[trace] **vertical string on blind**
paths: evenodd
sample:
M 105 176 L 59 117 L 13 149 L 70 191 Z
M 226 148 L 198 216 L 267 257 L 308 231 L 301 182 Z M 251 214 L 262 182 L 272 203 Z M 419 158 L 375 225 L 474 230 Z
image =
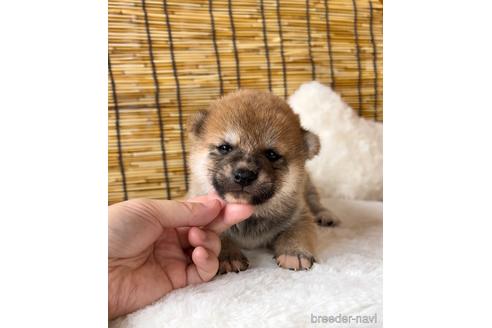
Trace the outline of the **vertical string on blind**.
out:
M 182 160 L 183 164 L 185 185 L 186 190 L 188 190 L 188 169 L 186 153 L 186 149 L 184 135 L 184 129 L 182 108 L 181 93 L 180 84 L 178 75 L 178 71 L 175 58 L 173 38 L 171 24 L 166 0 L 164 0 L 163 3 L 167 30 L 168 34 L 169 48 L 172 66 L 176 89 L 176 94 L 178 106 L 178 121 L 180 129 L 180 139 L 182 155 Z
M 269 91 L 272 91 L 272 83 L 271 68 L 269 51 L 267 33 L 266 21 L 265 17 L 264 6 L 264 1 L 260 0 L 260 7 L 262 22 L 262 26 L 263 38 L 265 50 L 265 54 L 267 66 L 268 80 L 268 85 Z
M 287 76 L 286 65 L 284 49 L 283 38 L 282 24 L 281 21 L 280 4 L 279 0 L 276 0 L 276 15 L 279 34 L 280 50 L 282 65 L 283 81 L 284 93 L 284 97 L 286 100 L 288 92 L 287 81 Z
M 358 90 L 358 114 L 361 115 L 362 113 L 362 94 L 361 89 L 362 77 L 362 73 L 360 55 L 359 37 L 358 32 L 358 16 L 356 0 L 352 0 L 353 5 L 354 21 L 354 27 L 355 49 L 357 63 L 358 73 L 357 92 Z
M 369 1 L 370 15 L 370 32 L 371 40 L 373 51 L 373 65 L 374 79 L 373 83 L 374 93 L 374 107 L 373 112 L 374 110 L 373 116 L 374 120 L 377 121 L 378 117 L 377 107 L 378 105 L 378 78 L 377 55 L 377 48 L 374 37 L 373 10 L 372 2 Z
M 316 72 L 315 63 L 313 58 L 312 49 L 311 30 L 310 21 L 310 17 L 309 0 L 306 0 L 306 13 L 307 33 L 307 39 L 309 55 L 310 65 L 311 63 L 311 70 L 312 80 L 316 80 Z
M 218 49 L 216 32 L 215 25 L 215 21 L 213 13 L 213 0 L 209 0 L 208 2 L 208 6 L 211 24 L 212 40 L 213 45 L 216 58 L 217 71 L 219 80 L 220 95 L 224 95 L 224 86 L 221 67 L 220 54 Z
M 241 87 L 240 66 L 239 62 L 239 58 L 236 41 L 236 32 L 235 28 L 234 21 L 232 6 L 232 0 L 228 0 L 228 10 L 231 29 L 234 52 L 236 67 L 237 88 Z
M 166 151 L 164 141 L 164 132 L 162 114 L 160 103 L 160 88 L 156 70 L 153 51 L 152 38 L 151 36 L 147 10 L 145 0 L 142 0 L 142 7 L 144 15 L 144 20 L 147 39 L 149 56 L 151 66 L 155 92 L 155 104 L 156 104 L 158 120 L 160 136 L 161 154 L 163 163 L 164 171 L 164 175 L 166 187 L 166 193 L 167 199 L 171 199 L 171 196 L 169 180 L 169 176 Z
M 120 127 L 120 118 L 118 98 L 116 89 L 116 85 L 113 74 L 110 55 L 108 51 L 108 67 L 110 78 L 110 84 L 111 82 L 113 100 L 115 112 L 115 124 L 117 143 L 118 159 L 121 177 L 122 177 L 122 185 L 124 200 L 128 200 L 126 177 L 122 152 L 121 136 Z
M 331 41 L 331 34 L 329 11 L 328 1 L 324 0 L 325 18 L 326 33 L 327 41 L 328 54 L 330 70 L 331 84 L 332 89 L 336 89 L 336 84 L 334 72 L 333 57 Z

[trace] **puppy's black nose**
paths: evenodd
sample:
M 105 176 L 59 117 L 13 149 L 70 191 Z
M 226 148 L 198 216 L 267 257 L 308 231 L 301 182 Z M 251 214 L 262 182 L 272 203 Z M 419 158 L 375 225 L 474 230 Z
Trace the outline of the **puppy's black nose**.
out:
M 246 186 L 251 184 L 254 180 L 256 180 L 258 175 L 257 172 L 242 168 L 241 168 L 239 169 L 238 169 L 233 172 L 234 180 L 237 183 L 242 186 Z

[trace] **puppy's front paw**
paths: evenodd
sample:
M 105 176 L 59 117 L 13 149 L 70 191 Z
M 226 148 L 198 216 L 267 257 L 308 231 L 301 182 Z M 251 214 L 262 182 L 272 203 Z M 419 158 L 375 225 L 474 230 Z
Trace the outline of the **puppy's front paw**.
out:
M 234 272 L 238 273 L 238 272 L 246 270 L 249 266 L 248 259 L 241 253 L 225 256 L 219 256 L 219 267 L 218 274 L 224 274 L 230 272 Z
M 323 210 L 315 214 L 315 220 L 318 225 L 326 227 L 334 227 L 339 225 L 340 221 L 331 211 L 327 210 Z
M 309 270 L 312 266 L 315 261 L 314 257 L 308 253 L 298 252 L 300 253 L 288 254 L 283 254 L 276 256 L 277 265 L 283 268 L 296 271 L 301 270 Z

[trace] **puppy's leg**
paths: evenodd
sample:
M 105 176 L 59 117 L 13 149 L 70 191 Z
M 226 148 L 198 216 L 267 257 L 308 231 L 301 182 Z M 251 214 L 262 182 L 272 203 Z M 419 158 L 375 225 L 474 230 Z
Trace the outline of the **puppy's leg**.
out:
M 236 272 L 243 271 L 247 269 L 249 265 L 248 259 L 246 257 L 241 251 L 240 249 L 233 240 L 226 236 L 221 236 L 221 251 L 219 255 L 219 267 L 218 274 L 223 274 L 229 272 Z
M 286 230 L 280 234 L 274 242 L 273 247 L 277 263 L 280 267 L 292 270 L 306 270 L 310 269 L 315 261 L 315 253 L 316 226 L 312 217 L 311 213 L 304 213 L 300 220 L 295 223 Z
M 308 206 L 314 216 L 316 223 L 322 226 L 334 227 L 340 223 L 340 220 L 329 210 L 322 206 L 319 199 L 319 195 L 308 174 L 306 179 L 305 186 L 305 199 Z

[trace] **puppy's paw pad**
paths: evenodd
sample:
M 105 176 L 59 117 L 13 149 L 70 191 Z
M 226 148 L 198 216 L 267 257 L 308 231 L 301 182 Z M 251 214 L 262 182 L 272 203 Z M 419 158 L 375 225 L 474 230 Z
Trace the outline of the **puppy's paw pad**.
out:
M 313 256 L 305 254 L 300 253 L 298 254 L 293 254 L 291 255 L 283 254 L 276 257 L 277 265 L 283 268 L 296 271 L 301 270 L 309 270 L 312 266 L 315 261 Z
M 249 263 L 246 257 L 243 258 L 230 258 L 222 260 L 223 259 L 219 260 L 219 267 L 218 274 L 224 274 L 230 272 L 238 272 L 246 270 L 249 266 Z
M 323 210 L 325 211 L 318 212 L 315 216 L 315 220 L 318 225 L 326 227 L 334 227 L 339 225 L 341 221 L 331 212 L 327 210 Z

